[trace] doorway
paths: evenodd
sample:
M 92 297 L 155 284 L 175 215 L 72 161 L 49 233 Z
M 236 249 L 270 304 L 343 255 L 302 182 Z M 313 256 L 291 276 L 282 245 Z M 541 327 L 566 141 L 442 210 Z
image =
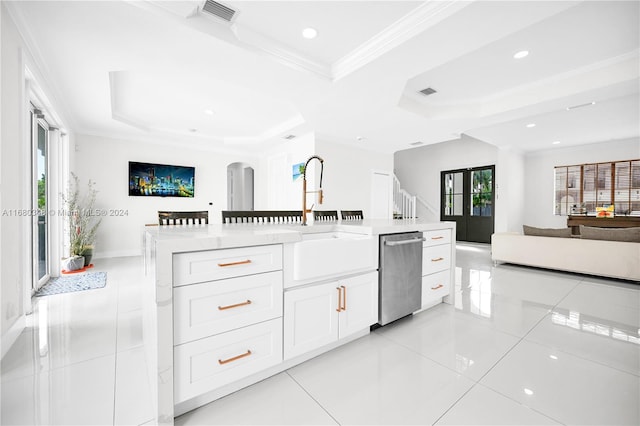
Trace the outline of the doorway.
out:
M 441 172 L 441 211 L 440 216 L 442 221 L 451 221 L 456 222 L 456 241 L 490 243 L 494 231 L 495 203 L 495 165 L 472 168 L 445 171 Z
M 31 109 L 32 167 L 32 211 L 37 213 L 32 214 L 32 253 L 34 278 L 33 283 L 33 291 L 37 291 L 40 287 L 46 283 L 50 275 L 49 265 L 50 261 L 49 250 L 50 232 L 48 220 L 49 194 L 49 126 L 38 109 Z
M 227 165 L 227 210 L 254 210 L 254 169 L 246 163 L 237 162 Z

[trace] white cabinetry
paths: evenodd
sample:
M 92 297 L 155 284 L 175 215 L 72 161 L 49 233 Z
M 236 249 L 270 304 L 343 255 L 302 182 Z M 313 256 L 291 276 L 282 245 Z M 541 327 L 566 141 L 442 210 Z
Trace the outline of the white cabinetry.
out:
M 426 308 L 441 302 L 443 297 L 449 295 L 451 286 L 452 247 L 451 246 L 451 229 L 443 229 L 439 230 L 427 231 L 423 233 L 425 240 L 423 243 L 422 282 L 422 308 Z
M 365 274 L 320 284 L 315 284 L 292 289 L 284 293 L 284 358 L 289 359 L 311 351 L 360 331 L 365 330 L 377 321 L 378 294 L 377 282 L 378 278 L 377 271 Z
M 283 292 L 282 245 L 269 245 L 250 247 L 174 254 L 174 288 L 173 292 L 174 324 L 174 403 L 179 403 L 211 391 L 282 362 L 282 296 Z

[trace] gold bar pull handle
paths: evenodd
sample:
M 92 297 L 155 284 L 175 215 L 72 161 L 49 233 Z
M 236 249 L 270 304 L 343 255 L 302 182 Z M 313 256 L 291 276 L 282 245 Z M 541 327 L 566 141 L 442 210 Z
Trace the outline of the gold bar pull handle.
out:
M 431 259 L 432 262 L 436 262 L 444 260 L 444 258 L 442 257 L 438 257 L 440 258 Z
M 431 287 L 432 290 L 436 290 L 441 288 L 444 286 L 441 284 L 439 284 L 435 287 Z
M 253 302 L 250 300 L 245 300 L 247 301 L 231 305 L 223 306 L 218 306 L 218 310 L 220 310 L 220 311 L 234 308 L 247 305 L 249 305 Z
M 346 288 L 345 286 L 341 286 L 341 287 L 343 290 L 343 304 L 341 310 L 344 311 L 346 310 L 347 299 L 346 292 Z
M 337 312 L 341 312 L 342 300 L 342 291 L 340 287 L 336 287 L 336 290 L 338 290 L 338 306 L 336 310 Z
M 221 267 L 235 266 L 238 265 L 249 264 L 253 262 L 249 259 L 241 261 L 226 263 L 218 263 L 218 266 Z
M 218 359 L 219 364 L 222 365 L 232 362 L 251 355 L 252 354 L 251 350 L 247 350 L 247 352 L 233 357 L 225 360 Z
M 445 238 L 442 236 L 437 236 L 435 237 L 431 237 L 431 240 L 439 240 Z

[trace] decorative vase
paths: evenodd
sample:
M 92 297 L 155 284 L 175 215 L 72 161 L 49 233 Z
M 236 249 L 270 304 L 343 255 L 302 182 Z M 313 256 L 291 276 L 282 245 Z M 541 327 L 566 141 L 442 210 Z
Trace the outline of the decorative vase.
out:
M 69 271 L 73 271 L 81 269 L 84 267 L 84 263 L 85 261 L 83 256 L 73 256 L 69 258 L 68 257 L 66 264 L 66 269 Z
M 84 267 L 88 267 L 91 263 L 93 252 L 93 246 L 84 246 L 81 254 L 84 258 Z

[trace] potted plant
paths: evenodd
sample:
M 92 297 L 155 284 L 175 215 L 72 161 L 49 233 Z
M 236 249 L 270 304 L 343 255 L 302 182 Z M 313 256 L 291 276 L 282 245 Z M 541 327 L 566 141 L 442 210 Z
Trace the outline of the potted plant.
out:
M 72 179 L 67 196 L 62 195 L 66 204 L 69 221 L 70 245 L 70 259 L 76 259 L 72 262 L 79 263 L 78 257 L 84 257 L 84 262 L 78 269 L 89 265 L 92 257 L 97 229 L 100 224 L 102 219 L 97 213 L 95 206 L 97 192 L 94 181 L 89 180 L 87 191 L 81 195 L 79 188 L 79 178 L 73 173 L 71 173 Z M 77 265 L 68 265 L 69 270 Z

